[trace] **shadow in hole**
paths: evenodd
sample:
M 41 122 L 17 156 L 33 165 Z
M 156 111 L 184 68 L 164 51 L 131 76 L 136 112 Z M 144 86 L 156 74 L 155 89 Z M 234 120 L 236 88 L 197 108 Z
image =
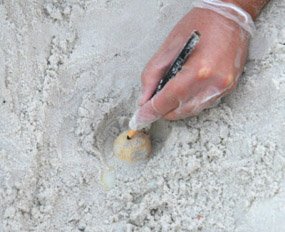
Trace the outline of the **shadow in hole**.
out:
M 164 120 L 159 120 L 154 123 L 153 123 L 149 132 L 151 137 L 152 144 L 153 150 L 153 155 L 157 154 L 163 147 L 168 137 L 171 132 L 172 128 L 169 122 Z
M 95 149 L 104 156 L 105 159 L 109 159 L 112 155 L 113 143 L 116 137 L 123 131 L 128 129 L 128 123 L 129 119 L 132 115 L 130 110 L 127 104 L 121 102 L 113 108 L 107 113 L 104 116 L 102 120 L 95 129 L 93 139 L 94 137 L 94 142 L 93 144 Z

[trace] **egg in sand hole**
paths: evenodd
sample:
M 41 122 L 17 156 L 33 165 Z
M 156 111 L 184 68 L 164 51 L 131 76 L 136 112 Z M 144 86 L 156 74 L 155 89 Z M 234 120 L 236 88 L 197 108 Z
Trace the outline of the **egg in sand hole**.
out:
M 126 161 L 130 163 L 140 161 L 146 160 L 150 157 L 152 149 L 151 144 L 150 137 L 146 132 L 142 131 L 123 131 L 115 140 L 113 146 L 113 152 L 115 156 L 121 160 Z
M 118 178 L 121 176 L 127 177 L 133 171 L 135 171 L 131 177 L 134 178 L 136 173 L 141 173 L 137 171 L 143 167 L 141 162 L 146 160 L 150 157 L 152 149 L 150 137 L 145 131 L 124 131 L 114 140 L 113 147 L 113 154 L 116 160 L 124 161 L 117 163 L 116 161 L 109 166 L 104 170 L 102 172 L 100 177 L 100 181 L 105 190 L 108 191 L 117 185 Z

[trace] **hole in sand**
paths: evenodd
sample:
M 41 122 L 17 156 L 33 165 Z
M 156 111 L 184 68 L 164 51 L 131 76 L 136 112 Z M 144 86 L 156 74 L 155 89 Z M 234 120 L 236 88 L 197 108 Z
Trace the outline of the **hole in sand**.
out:
M 116 179 L 115 184 L 118 180 L 122 180 L 124 182 L 129 181 L 133 181 L 140 177 L 148 161 L 149 160 L 143 160 L 131 163 L 121 160 L 114 156 L 113 151 L 113 143 L 120 133 L 124 131 L 129 130 L 128 124 L 131 117 L 134 111 L 130 108 L 128 104 L 124 103 L 119 103 L 116 107 L 112 108 L 109 112 L 105 114 L 101 122 L 100 122 L 95 130 L 94 137 L 94 146 L 95 148 L 101 156 L 104 162 L 105 169 L 101 172 L 108 176 L 109 174 L 108 170 L 112 170 L 116 177 L 111 177 Z M 149 132 L 151 137 L 153 151 L 151 156 L 153 156 L 162 149 L 166 140 L 168 136 L 171 131 L 171 128 L 168 122 L 161 120 L 153 124 Z
M 115 107 L 110 110 L 110 112 L 105 114 L 103 120 L 99 124 L 94 134 L 94 146 L 103 156 L 106 162 L 113 158 L 113 145 L 114 141 L 120 133 L 124 131 L 129 130 L 128 124 L 133 112 L 129 109 L 127 104 L 120 103 Z M 152 156 L 159 152 L 163 147 L 171 131 L 171 127 L 170 123 L 164 120 L 160 120 L 154 123 L 153 123 L 149 132 L 151 138 L 153 151 Z
M 123 103 L 122 103 L 117 106 L 113 108 L 109 112 L 105 114 L 103 119 L 99 124 L 94 134 L 94 146 L 103 156 L 106 162 L 108 162 L 108 160 L 112 158 L 113 148 L 113 143 L 117 136 L 123 131 L 128 130 L 128 123 L 131 116 L 131 112 L 129 112 L 128 108 L 127 110 Z

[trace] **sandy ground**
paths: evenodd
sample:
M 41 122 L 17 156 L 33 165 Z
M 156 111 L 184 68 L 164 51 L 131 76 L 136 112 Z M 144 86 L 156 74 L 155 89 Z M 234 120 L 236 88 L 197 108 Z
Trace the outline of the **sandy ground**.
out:
M 139 77 L 144 65 L 156 50 L 174 24 L 191 8 L 193 1 L 155 0 L 151 1 L 131 0 L 43 0 L 39 1 L 1 0 L 0 6 L 0 231 L 200 231 L 273 232 L 285 231 L 285 182 L 284 178 L 285 154 L 285 2 L 281 0 L 272 1 L 264 11 L 257 23 L 258 30 L 251 43 L 250 54 L 245 72 L 236 91 L 211 110 L 207 110 L 197 117 L 173 123 L 161 121 L 153 125 L 151 133 L 154 146 L 154 155 L 149 161 L 135 165 L 125 165 L 112 156 L 112 142 L 118 133 L 127 128 L 128 121 L 135 109 L 140 87 Z M 102 175 L 110 181 L 102 185 Z

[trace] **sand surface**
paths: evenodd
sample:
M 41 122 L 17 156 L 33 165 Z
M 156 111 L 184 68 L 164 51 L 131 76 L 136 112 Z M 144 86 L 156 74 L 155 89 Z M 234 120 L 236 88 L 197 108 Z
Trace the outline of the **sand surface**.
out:
M 135 109 L 140 89 L 140 74 L 145 64 L 161 43 L 171 28 L 192 6 L 193 0 L 155 0 L 151 1 L 131 0 L 43 0 L 39 1 L 1 0 L 0 6 L 0 231 L 164 231 L 200 231 L 273 232 L 285 231 L 285 182 L 284 178 L 285 154 L 285 0 L 273 0 L 263 12 L 256 24 L 258 30 L 251 42 L 250 53 L 245 72 L 236 91 L 224 99 L 217 107 L 205 111 L 197 117 L 172 123 L 161 121 L 153 125 L 151 132 L 154 148 L 154 155 L 149 161 L 127 166 L 112 156 L 112 142 L 119 132 L 127 128 L 128 121 Z

